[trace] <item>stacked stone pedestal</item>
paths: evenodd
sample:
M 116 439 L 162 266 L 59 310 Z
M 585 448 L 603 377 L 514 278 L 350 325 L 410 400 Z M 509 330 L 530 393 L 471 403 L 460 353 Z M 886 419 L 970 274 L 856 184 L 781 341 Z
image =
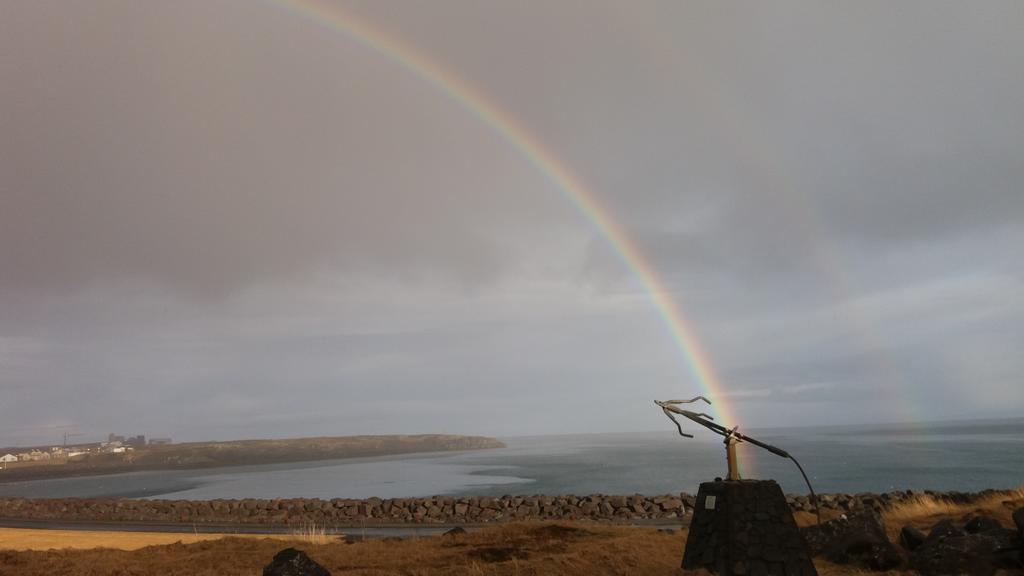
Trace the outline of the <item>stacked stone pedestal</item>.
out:
M 788 575 L 801 576 L 817 574 L 806 546 L 779 485 L 772 480 L 727 480 L 702 483 L 697 496 L 682 563 L 683 569 L 696 569 L 703 568 L 722 575 Z

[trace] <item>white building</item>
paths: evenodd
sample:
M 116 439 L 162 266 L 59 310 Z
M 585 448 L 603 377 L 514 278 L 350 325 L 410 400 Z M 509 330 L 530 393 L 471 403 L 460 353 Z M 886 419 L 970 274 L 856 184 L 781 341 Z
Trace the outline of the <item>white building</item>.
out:
M 49 453 L 36 450 L 34 450 L 28 454 L 28 461 L 34 461 L 49 460 L 51 457 Z
M 8 463 L 17 462 L 18 460 L 17 456 L 10 454 L 6 454 L 0 457 L 0 463 Z

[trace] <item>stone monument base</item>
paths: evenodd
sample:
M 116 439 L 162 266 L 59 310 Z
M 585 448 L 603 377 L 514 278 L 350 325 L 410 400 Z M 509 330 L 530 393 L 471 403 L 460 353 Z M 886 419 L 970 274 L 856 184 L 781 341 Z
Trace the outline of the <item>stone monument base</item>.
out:
M 785 575 L 804 576 L 817 574 L 809 553 L 781 489 L 774 480 L 725 480 L 702 483 L 697 496 L 682 563 L 684 569 L 704 569 L 723 575 Z

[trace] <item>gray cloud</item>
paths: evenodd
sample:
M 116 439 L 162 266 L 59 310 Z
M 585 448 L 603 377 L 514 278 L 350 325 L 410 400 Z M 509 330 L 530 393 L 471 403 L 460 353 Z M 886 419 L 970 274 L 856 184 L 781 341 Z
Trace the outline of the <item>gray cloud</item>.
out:
M 333 267 L 403 275 L 441 270 L 468 282 L 494 275 L 507 255 L 505 222 L 527 219 L 551 220 L 549 195 L 528 192 L 544 186 L 488 129 L 401 68 L 317 28 L 309 40 L 295 41 L 310 25 L 270 7 L 208 6 L 197 4 L 177 6 L 136 5 L 8 7 L 4 36 L 5 121 L 2 153 L 4 226 L 0 240 L 0 265 L 17 273 L 3 275 L 4 288 L 75 287 L 112 276 L 143 277 L 197 291 L 235 290 L 260 281 Z
M 196 437 L 442 430 L 498 434 L 647 429 L 660 424 L 648 400 L 699 388 L 636 277 L 597 231 L 522 153 L 453 99 L 363 44 L 273 4 L 184 2 L 81 5 L 6 2 L 0 22 L 0 418 L 0 444 L 46 438 L 65 425 L 98 435 L 111 429 Z M 1017 71 L 1024 11 L 1018 3 L 860 3 L 856 5 L 685 3 L 481 3 L 452 1 L 417 4 L 355 3 L 349 8 L 459 74 L 530 130 L 578 174 L 633 239 L 686 312 L 745 424 L 1000 416 L 1019 412 L 1024 291 L 1022 162 L 1024 79 Z

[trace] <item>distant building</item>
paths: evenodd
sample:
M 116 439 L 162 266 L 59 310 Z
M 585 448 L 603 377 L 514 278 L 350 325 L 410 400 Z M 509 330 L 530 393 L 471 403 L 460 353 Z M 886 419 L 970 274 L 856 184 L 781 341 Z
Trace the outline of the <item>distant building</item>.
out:
M 0 463 L 9 463 L 18 461 L 18 457 L 14 455 L 10 454 L 6 454 L 0 457 Z
M 30 454 L 26 453 L 19 453 L 17 456 L 18 461 L 31 461 L 31 458 Z
M 146 446 L 146 439 L 144 435 L 136 435 L 138 436 L 127 438 L 124 442 L 125 445 L 140 448 Z
M 148 441 L 150 445 L 167 445 L 172 443 L 172 438 L 152 438 Z
M 108 436 L 108 443 L 124 443 L 126 438 L 122 435 L 116 435 L 111 432 Z

